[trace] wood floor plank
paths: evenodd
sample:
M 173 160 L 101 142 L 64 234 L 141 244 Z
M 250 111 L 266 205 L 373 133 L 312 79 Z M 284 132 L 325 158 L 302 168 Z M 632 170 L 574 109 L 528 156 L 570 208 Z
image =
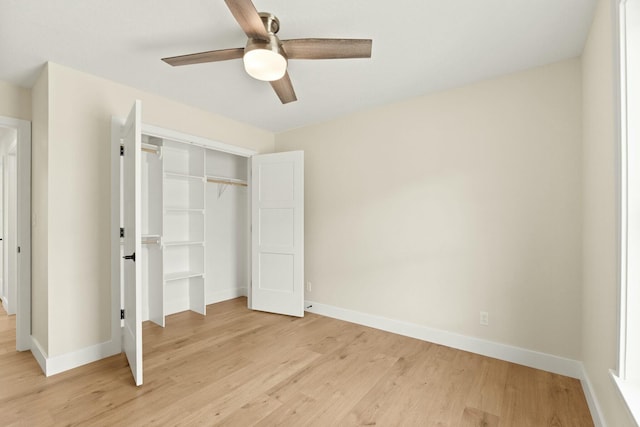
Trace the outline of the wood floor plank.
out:
M 391 425 L 395 420 L 402 419 L 404 425 L 454 425 L 459 420 L 460 414 L 464 408 L 462 404 L 465 398 L 468 389 L 465 383 L 473 379 L 454 365 L 455 360 L 455 354 L 451 354 L 440 346 L 434 345 L 427 358 L 420 360 L 411 368 L 411 372 L 402 388 L 401 398 L 395 401 L 394 405 L 386 407 L 375 420 L 377 425 Z M 446 359 L 441 355 L 447 355 Z
M 485 412 L 476 408 L 466 407 L 463 412 L 462 417 L 460 421 L 460 427 L 499 427 L 500 420 L 498 416 Z
M 479 371 L 475 376 L 467 400 L 468 406 L 492 414 L 499 414 L 501 410 L 503 403 L 504 392 L 506 384 L 509 364 L 503 362 L 496 359 L 484 357 Z
M 165 329 L 150 323 L 144 324 L 144 386 L 135 387 L 125 356 L 120 354 L 46 379 L 31 354 L 15 352 L 15 316 L 8 316 L 0 307 L 0 391 L 1 425 L 31 426 L 116 425 L 326 426 L 330 425 L 487 426 L 593 426 L 580 382 L 573 379 L 313 314 L 293 318 L 247 310 L 244 297 L 208 306 L 207 317 L 188 312 L 168 316 Z
M 214 423 L 219 419 L 229 416 L 234 412 L 239 410 L 248 402 L 254 400 L 256 396 L 261 395 L 261 389 L 280 382 L 311 363 L 319 355 L 303 350 L 281 354 L 282 359 L 276 363 L 269 362 L 261 364 L 253 364 L 240 371 L 241 375 L 230 375 L 219 381 L 201 387 L 196 394 L 187 395 L 177 399 L 176 404 L 181 408 L 182 414 L 178 414 L 170 408 L 166 408 L 155 414 L 151 420 L 159 425 L 181 425 L 188 426 L 196 424 L 200 419 L 207 419 Z
M 256 425 L 276 410 L 282 406 L 282 403 L 270 396 L 261 394 L 254 399 L 245 404 L 237 410 L 233 412 L 227 417 L 223 417 L 211 425 L 218 426 L 249 426 Z
M 333 376 L 331 371 L 326 371 L 327 365 L 324 365 L 325 380 L 320 386 L 312 387 L 306 387 L 304 395 L 311 398 L 314 403 L 305 405 L 304 411 L 299 405 L 299 394 L 293 395 L 282 409 L 290 408 L 298 414 L 303 414 L 307 420 L 302 425 L 315 426 L 325 426 L 334 424 L 336 419 L 340 419 L 351 410 L 353 403 L 361 399 L 381 377 L 385 375 L 397 359 L 393 357 L 378 353 L 378 354 L 366 356 L 362 354 L 352 359 L 350 369 L 340 376 Z
M 428 343 L 402 337 L 402 341 L 406 344 L 404 354 L 400 356 L 392 367 L 368 392 L 363 398 L 356 402 L 349 414 L 343 419 L 342 423 L 348 425 L 374 425 L 384 412 L 400 410 L 401 403 L 404 399 L 404 392 L 422 367 L 420 361 L 428 361 L 436 350 L 436 346 Z

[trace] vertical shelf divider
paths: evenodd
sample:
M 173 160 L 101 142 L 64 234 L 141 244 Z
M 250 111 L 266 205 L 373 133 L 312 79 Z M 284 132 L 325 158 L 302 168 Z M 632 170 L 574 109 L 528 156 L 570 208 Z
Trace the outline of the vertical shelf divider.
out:
M 191 144 L 169 141 L 165 141 L 163 148 L 163 180 L 162 184 L 163 200 L 163 250 L 164 254 L 163 279 L 164 294 L 166 298 L 164 316 L 181 311 L 190 310 L 206 315 L 204 279 L 205 239 L 205 159 L 205 149 Z

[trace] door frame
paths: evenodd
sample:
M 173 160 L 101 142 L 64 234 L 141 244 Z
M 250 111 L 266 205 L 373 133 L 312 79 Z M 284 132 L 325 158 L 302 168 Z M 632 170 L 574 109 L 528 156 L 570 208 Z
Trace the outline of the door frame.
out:
M 120 139 L 121 129 L 125 122 L 124 118 L 112 117 L 111 128 L 111 259 L 112 311 L 112 341 L 119 342 L 122 349 L 122 321 L 120 317 L 120 311 L 122 307 L 122 297 L 121 286 L 122 280 L 121 259 L 121 241 L 119 231 L 122 223 L 121 218 L 121 203 L 120 196 L 121 186 Z M 210 139 L 152 125 L 144 124 L 144 118 L 141 128 L 143 135 L 185 143 L 247 158 L 248 160 L 259 152 L 253 150 L 224 143 Z M 251 189 L 249 186 L 248 197 L 248 203 L 251 203 Z M 250 227 L 250 215 L 249 215 L 247 227 Z M 249 233 L 248 240 L 249 247 L 251 237 Z M 251 292 L 248 288 L 248 297 Z
M 0 116 L 0 126 L 16 129 L 17 133 L 17 217 L 17 241 L 20 253 L 17 259 L 17 270 L 16 339 L 16 350 L 21 351 L 31 350 L 31 143 L 31 122 L 24 120 Z
M 17 269 L 18 253 L 6 249 L 17 246 L 17 206 L 18 202 L 17 181 L 18 174 L 17 153 L 17 132 L 13 134 L 13 140 L 8 144 L 7 149 L 3 158 L 3 184 L 2 182 L 3 192 L 2 198 L 3 210 L 2 226 L 3 228 L 3 249 L 2 259 L 3 267 L 2 271 L 4 292 L 2 293 L 9 299 L 1 301 L 8 315 L 15 315 L 17 312 Z M 2 128 L 9 129 L 15 132 L 15 128 Z

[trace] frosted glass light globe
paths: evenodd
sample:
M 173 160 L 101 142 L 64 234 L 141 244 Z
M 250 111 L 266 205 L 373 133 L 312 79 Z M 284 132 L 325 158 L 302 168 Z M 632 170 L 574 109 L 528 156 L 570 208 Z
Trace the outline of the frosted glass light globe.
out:
M 287 68 L 287 60 L 281 52 L 279 40 L 274 35 L 270 35 L 270 41 L 250 39 L 248 41 L 243 58 L 244 66 L 247 73 L 253 78 L 264 81 L 273 81 L 281 79 L 285 75 Z

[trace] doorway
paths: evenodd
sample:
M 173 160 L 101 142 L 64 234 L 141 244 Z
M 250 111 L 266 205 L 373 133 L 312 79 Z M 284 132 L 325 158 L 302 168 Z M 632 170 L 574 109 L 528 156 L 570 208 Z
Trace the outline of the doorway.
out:
M 0 116 L 0 239 L 0 295 L 3 307 L 9 315 L 15 315 L 16 333 L 16 350 L 22 351 L 31 349 L 31 124 L 27 121 Z
M 0 295 L 3 307 L 8 315 L 15 315 L 17 302 L 17 254 L 12 250 L 6 249 L 16 247 L 17 229 L 17 166 L 16 162 L 17 154 L 17 132 L 15 128 L 0 127 L 0 284 Z

